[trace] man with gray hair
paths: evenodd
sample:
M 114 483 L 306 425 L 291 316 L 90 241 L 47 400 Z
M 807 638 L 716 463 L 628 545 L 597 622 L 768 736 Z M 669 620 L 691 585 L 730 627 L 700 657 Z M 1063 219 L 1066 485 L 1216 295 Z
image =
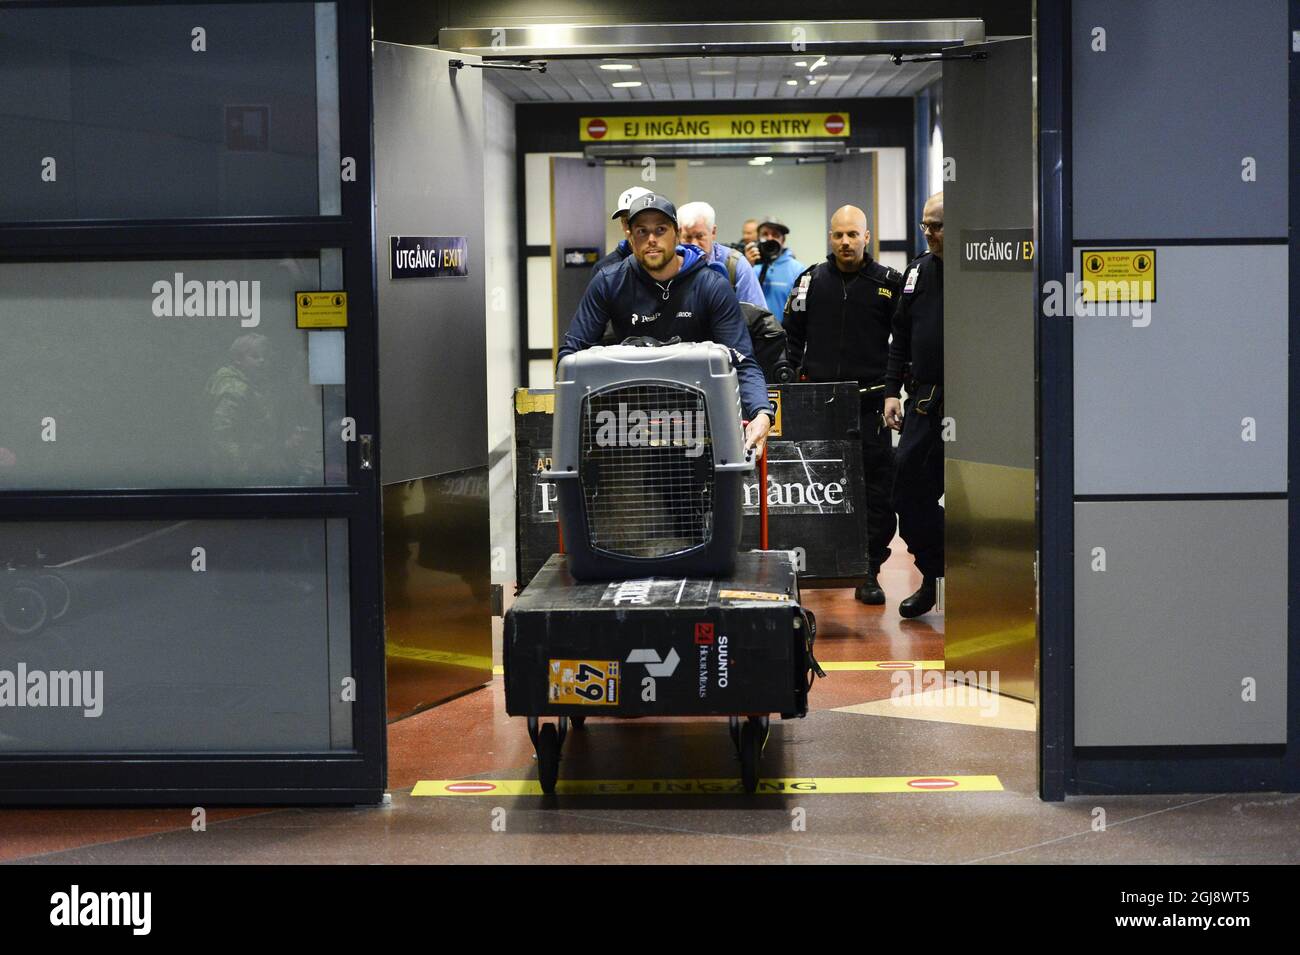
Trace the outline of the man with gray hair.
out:
M 682 242 L 696 246 L 704 253 L 707 266 L 724 274 L 735 291 L 739 301 L 766 308 L 766 301 L 752 267 L 741 252 L 717 241 L 716 212 L 710 204 L 700 201 L 693 201 L 683 205 L 678 211 Z

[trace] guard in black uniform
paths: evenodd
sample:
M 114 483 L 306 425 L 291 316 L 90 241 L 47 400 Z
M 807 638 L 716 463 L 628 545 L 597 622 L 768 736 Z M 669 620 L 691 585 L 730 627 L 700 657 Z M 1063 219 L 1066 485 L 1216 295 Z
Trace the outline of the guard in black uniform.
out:
M 937 599 L 937 578 L 944 574 L 944 509 L 938 504 L 944 490 L 944 454 L 942 438 L 943 391 L 943 196 L 939 192 L 926 201 L 921 225 L 930 250 L 909 264 L 893 323 L 886 382 L 885 419 L 889 427 L 902 430 L 896 458 L 893 501 L 899 519 L 899 530 L 923 577 L 922 587 L 899 604 L 902 617 L 917 617 L 933 608 Z M 909 363 L 908 398 L 905 416 L 899 395 Z
M 898 524 L 891 501 L 894 473 L 892 435 L 884 423 L 885 377 L 892 317 L 900 297 L 902 274 L 873 260 L 865 250 L 870 238 L 864 211 L 851 205 L 835 211 L 830 224 L 831 253 L 825 260 L 799 274 L 785 306 L 783 323 L 787 336 L 787 353 L 791 362 L 801 369 L 801 379 L 817 382 L 857 380 L 861 396 L 861 423 L 868 531 L 868 575 L 855 591 L 855 597 L 866 604 L 883 604 L 886 599 L 876 576 L 887 557 Z

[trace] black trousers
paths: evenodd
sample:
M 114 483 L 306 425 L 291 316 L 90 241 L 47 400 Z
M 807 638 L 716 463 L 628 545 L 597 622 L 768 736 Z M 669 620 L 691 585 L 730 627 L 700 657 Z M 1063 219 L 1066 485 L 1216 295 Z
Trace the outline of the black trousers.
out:
M 891 554 L 890 545 L 899 526 L 892 500 L 895 470 L 895 456 L 891 430 L 883 424 L 883 391 L 862 393 L 861 416 L 863 462 L 868 532 L 868 561 L 874 574 Z
M 944 574 L 944 509 L 938 504 L 944 489 L 944 451 L 942 437 L 942 408 L 926 413 L 916 411 L 916 398 L 910 395 L 906 404 L 900 441 L 897 450 L 892 503 L 897 512 L 899 530 L 921 573 L 926 577 L 938 577 Z

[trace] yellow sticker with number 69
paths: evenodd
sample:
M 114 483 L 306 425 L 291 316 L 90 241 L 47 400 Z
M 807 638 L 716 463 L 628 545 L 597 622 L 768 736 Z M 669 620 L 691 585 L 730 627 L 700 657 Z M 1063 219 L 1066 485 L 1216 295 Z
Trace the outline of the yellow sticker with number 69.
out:
M 548 676 L 549 691 L 548 699 L 551 704 L 604 705 L 617 705 L 619 697 L 620 661 L 550 660 Z

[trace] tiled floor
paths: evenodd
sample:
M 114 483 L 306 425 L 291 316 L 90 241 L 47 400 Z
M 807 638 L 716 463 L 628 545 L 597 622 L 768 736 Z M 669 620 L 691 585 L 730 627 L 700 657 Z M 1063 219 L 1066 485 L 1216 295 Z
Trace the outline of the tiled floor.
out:
M 739 794 L 500 796 L 412 796 L 412 787 L 422 779 L 536 779 L 532 750 L 522 721 L 505 716 L 500 678 L 487 687 L 390 726 L 390 807 L 212 811 L 205 832 L 191 831 L 189 810 L 53 810 L 0 812 L 0 860 L 26 862 L 180 862 L 203 863 L 312 862 L 460 862 L 1028 863 L 1055 862 L 1183 863 L 1300 861 L 1300 795 L 1088 797 L 1050 805 L 1037 799 L 1032 707 L 1003 698 L 973 697 L 956 701 L 921 693 L 890 670 L 836 669 L 814 687 L 809 717 L 774 725 L 763 766 L 765 777 L 997 777 L 999 791 L 920 791 L 746 796 Z M 739 774 L 723 721 L 656 719 L 622 721 L 593 719 L 565 743 L 562 779 L 715 779 Z M 883 608 L 862 607 L 847 591 L 808 591 L 804 596 L 819 618 L 818 655 L 823 662 L 850 663 L 942 659 L 942 617 L 934 613 L 914 621 L 900 621 L 896 604 L 919 582 L 903 552 L 881 574 L 890 602 Z

